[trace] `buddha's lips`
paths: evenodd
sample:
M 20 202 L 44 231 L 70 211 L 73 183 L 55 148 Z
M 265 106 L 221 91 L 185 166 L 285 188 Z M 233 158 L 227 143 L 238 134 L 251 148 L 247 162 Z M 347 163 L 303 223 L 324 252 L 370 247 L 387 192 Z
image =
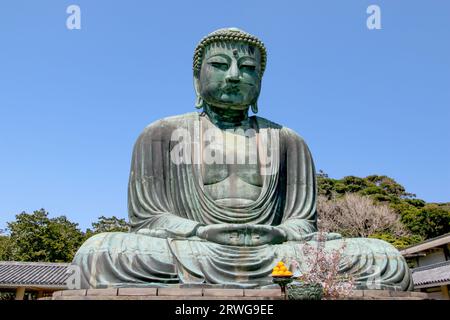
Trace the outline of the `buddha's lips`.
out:
M 232 85 L 234 86 L 225 86 L 227 87 L 223 88 L 223 92 L 227 94 L 236 94 L 240 92 L 239 86 L 238 86 Z

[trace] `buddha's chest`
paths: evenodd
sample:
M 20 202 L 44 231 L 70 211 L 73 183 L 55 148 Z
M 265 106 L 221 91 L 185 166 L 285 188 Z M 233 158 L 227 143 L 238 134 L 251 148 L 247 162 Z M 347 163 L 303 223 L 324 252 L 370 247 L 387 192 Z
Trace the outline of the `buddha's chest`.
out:
M 231 196 L 236 197 L 239 193 L 242 197 L 254 199 L 258 196 L 263 183 L 259 168 L 258 151 L 256 139 L 256 135 L 251 131 L 244 132 L 243 130 L 231 131 L 223 131 L 211 129 L 203 132 L 201 144 L 202 168 L 202 175 L 203 183 L 215 199 L 220 195 L 224 197 Z

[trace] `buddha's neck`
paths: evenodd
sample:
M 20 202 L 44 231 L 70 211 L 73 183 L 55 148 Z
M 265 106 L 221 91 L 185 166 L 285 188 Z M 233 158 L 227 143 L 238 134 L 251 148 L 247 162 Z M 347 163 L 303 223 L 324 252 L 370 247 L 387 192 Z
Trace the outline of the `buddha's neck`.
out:
M 205 104 L 204 108 L 204 112 L 208 115 L 209 119 L 215 124 L 219 126 L 240 126 L 248 120 L 248 108 L 244 110 L 235 110 L 220 108 Z

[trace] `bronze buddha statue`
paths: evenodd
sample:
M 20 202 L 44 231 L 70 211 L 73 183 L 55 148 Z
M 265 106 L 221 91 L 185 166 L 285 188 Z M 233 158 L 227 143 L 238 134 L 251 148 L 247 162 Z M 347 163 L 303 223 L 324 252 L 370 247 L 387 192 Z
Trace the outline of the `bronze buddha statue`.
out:
M 254 115 L 248 116 L 249 108 L 256 114 L 258 110 L 257 103 L 267 59 L 265 46 L 257 37 L 235 28 L 216 30 L 201 40 L 194 54 L 194 84 L 197 96 L 196 107 L 202 110 L 159 120 L 149 125 L 138 138 L 133 151 L 128 191 L 128 205 L 131 233 L 102 233 L 87 240 L 76 254 L 73 263 L 81 268 L 81 284 L 83 288 L 93 288 L 131 286 L 164 286 L 172 284 L 213 284 L 243 287 L 257 287 L 271 284 L 270 273 L 277 261 L 305 261 L 302 246 L 317 240 L 316 183 L 314 164 L 309 150 L 304 140 L 291 129 Z M 340 273 L 352 275 L 358 288 L 367 288 L 368 279 L 376 277 L 381 289 L 412 290 L 412 278 L 405 260 L 393 246 L 380 240 L 359 238 L 343 239 L 339 234 L 331 233 L 326 235 L 325 249 L 332 250 L 346 244 L 343 256 L 346 262 L 340 265 Z

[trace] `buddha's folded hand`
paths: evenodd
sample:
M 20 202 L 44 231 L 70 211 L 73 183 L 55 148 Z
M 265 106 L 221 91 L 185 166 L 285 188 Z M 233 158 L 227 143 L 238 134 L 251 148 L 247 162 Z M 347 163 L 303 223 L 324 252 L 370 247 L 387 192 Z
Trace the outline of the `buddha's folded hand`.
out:
M 305 241 L 312 241 L 323 242 L 328 241 L 341 239 L 343 238 L 341 234 L 337 233 L 316 232 L 315 232 L 307 234 L 303 235 L 302 235 L 300 240 Z
M 195 231 L 184 232 L 181 232 L 173 231 L 166 229 L 162 228 L 154 229 L 149 229 L 145 228 L 137 231 L 138 234 L 141 234 L 153 237 L 160 238 L 188 238 L 193 236 L 196 235 L 192 233 Z
M 200 226 L 197 230 L 197 236 L 202 239 L 224 245 L 247 246 L 255 246 L 267 244 L 277 244 L 285 242 L 287 237 L 285 231 L 279 228 L 273 226 L 261 225 L 237 224 L 213 224 L 215 225 Z

